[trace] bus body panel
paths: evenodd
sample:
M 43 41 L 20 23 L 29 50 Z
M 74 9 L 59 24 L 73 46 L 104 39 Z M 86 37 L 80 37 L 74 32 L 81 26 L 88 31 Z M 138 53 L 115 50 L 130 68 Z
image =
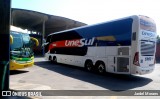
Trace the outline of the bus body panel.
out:
M 139 29 L 139 16 L 133 16 L 133 20 L 134 20 L 132 24 L 132 36 L 131 40 L 132 44 L 131 42 L 131 46 L 130 50 L 131 48 L 130 53 L 130 62 L 131 66 L 129 67 L 130 71 L 130 74 L 136 74 L 137 67 L 135 67 L 137 66 L 133 64 L 134 60 L 135 53 L 137 52 L 139 47 L 138 47 L 137 43 L 138 45 L 138 41 L 139 35 L 138 37 Z

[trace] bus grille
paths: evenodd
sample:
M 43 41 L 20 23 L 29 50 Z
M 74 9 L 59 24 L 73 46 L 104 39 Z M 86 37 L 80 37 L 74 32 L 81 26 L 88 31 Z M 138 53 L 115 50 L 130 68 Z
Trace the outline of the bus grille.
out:
M 141 44 L 141 55 L 144 56 L 153 56 L 155 51 L 155 42 L 152 42 L 146 43 L 146 41 L 142 41 Z

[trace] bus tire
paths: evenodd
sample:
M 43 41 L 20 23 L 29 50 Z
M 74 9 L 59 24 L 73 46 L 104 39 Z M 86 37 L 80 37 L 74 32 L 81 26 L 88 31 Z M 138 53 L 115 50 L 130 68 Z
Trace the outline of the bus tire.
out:
M 89 60 L 85 62 L 85 67 L 88 71 L 92 71 L 93 67 L 93 64 L 91 60 Z
M 52 57 L 50 55 L 48 59 L 50 60 L 48 61 L 52 61 Z
M 52 63 L 57 63 L 57 59 L 55 55 L 52 60 L 54 62 Z
M 102 62 L 98 62 L 97 61 L 96 66 L 98 73 L 102 74 L 105 73 L 105 64 Z

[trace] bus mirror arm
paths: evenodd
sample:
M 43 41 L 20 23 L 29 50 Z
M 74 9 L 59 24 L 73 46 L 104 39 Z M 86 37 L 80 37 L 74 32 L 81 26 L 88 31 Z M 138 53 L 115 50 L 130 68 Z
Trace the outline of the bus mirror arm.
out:
M 37 47 L 38 45 L 39 47 L 39 43 L 38 39 L 34 38 L 35 37 L 30 37 L 32 41 L 34 41 Z
M 10 44 L 13 44 L 13 37 L 14 36 L 10 35 Z

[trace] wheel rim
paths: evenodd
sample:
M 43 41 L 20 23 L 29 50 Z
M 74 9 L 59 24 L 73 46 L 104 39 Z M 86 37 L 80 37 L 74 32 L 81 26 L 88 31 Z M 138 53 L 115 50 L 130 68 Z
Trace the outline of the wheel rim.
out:
M 100 64 L 98 67 L 98 69 L 99 73 L 103 73 L 105 70 L 105 69 L 104 65 Z

